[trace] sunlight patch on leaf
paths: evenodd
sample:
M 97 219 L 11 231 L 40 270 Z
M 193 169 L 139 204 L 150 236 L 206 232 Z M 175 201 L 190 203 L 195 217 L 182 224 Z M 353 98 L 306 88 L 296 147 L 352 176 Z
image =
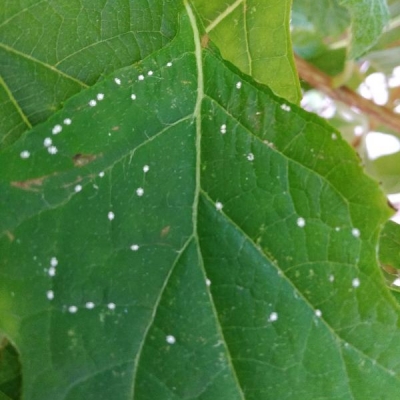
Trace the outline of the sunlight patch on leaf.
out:
M 206 28 L 206 32 L 219 48 L 223 57 L 232 63 L 245 73 L 252 76 L 256 80 L 271 87 L 276 94 L 297 104 L 300 99 L 300 88 L 293 58 L 289 27 L 291 0 L 265 2 L 258 0 L 215 1 L 195 0 L 194 4 L 201 17 Z

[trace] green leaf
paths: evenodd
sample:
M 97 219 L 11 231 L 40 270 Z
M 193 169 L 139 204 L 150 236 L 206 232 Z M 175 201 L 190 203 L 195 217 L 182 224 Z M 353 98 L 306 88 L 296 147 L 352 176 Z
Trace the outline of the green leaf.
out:
M 385 225 L 381 233 L 380 241 L 379 256 L 381 263 L 389 265 L 396 269 L 400 270 L 400 225 L 392 221 L 388 221 Z
M 300 30 L 318 35 L 322 39 L 326 36 L 333 37 L 337 37 L 343 33 L 350 23 L 350 19 L 348 11 L 340 4 L 340 0 L 321 0 L 317 1 L 309 0 L 293 0 L 293 19 L 292 23 L 295 29 Z
M 137 64 L 120 70 L 69 100 L 62 110 L 0 153 L 0 330 L 17 345 L 23 368 L 23 400 L 231 399 L 237 400 L 284 399 L 354 399 L 397 398 L 400 375 L 399 307 L 385 286 L 376 261 L 378 234 L 389 213 L 377 184 L 364 174 L 352 149 L 321 119 L 287 103 L 219 57 L 213 46 L 202 48 L 193 11 L 186 5 L 179 35 L 171 44 Z
M 82 1 L 76 0 L 62 0 L 54 1 L 28 0 L 17 2 L 13 0 L 0 0 L 0 105 L 0 149 L 14 142 L 26 130 L 50 117 L 70 97 L 85 88 L 95 83 L 104 76 L 117 69 L 140 60 L 165 45 L 175 36 L 178 10 L 182 9 L 182 0 L 149 1 L 145 0 L 131 1 L 118 0 L 105 3 L 99 0 Z
M 199 0 L 194 0 L 194 4 L 202 19 L 209 36 L 219 48 L 223 57 L 234 64 L 242 71 L 258 81 L 267 85 L 278 95 L 294 103 L 299 103 L 301 96 L 300 87 L 293 57 L 289 27 L 291 0 L 284 0 L 272 2 L 267 2 L 260 0 L 221 0 L 217 1 Z
M 389 19 L 389 12 L 387 7 L 386 0 L 340 0 L 340 4 L 347 8 L 351 16 L 352 22 L 351 28 L 352 30 L 352 43 L 350 51 L 350 57 L 355 58 L 359 57 L 363 54 L 377 42 L 383 30 Z
M 387 284 L 392 290 L 393 288 L 392 295 L 400 305 L 400 225 L 389 220 L 385 225 L 381 233 L 379 247 L 379 260 L 385 276 Z
M 382 186 L 386 193 L 396 193 L 400 191 L 400 183 L 399 179 L 400 171 L 400 152 L 392 154 L 383 156 L 373 160 L 366 160 L 366 168 L 368 172 L 380 182 Z
M 361 56 L 377 42 L 383 30 L 389 19 L 389 12 L 385 0 L 321 0 L 317 1 L 307 0 L 294 0 L 293 5 L 293 9 L 294 43 L 296 43 L 296 29 L 302 31 L 307 31 L 320 36 L 321 40 L 325 38 L 329 42 L 339 39 L 339 35 L 343 34 L 345 30 L 351 26 L 351 42 L 349 58 L 357 58 Z

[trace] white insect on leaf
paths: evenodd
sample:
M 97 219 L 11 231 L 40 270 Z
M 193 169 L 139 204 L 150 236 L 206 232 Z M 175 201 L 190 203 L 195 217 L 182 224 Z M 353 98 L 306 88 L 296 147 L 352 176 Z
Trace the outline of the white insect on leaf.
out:
M 168 335 L 167 337 L 166 335 L 166 340 L 168 344 L 175 344 L 176 342 L 176 338 L 174 336 L 170 335 Z
M 269 316 L 268 321 L 270 322 L 274 322 L 278 320 L 278 313 L 276 312 L 272 312 Z
M 352 285 L 354 288 L 358 288 L 360 285 L 360 279 L 358 278 L 354 278 L 352 281 Z
M 297 225 L 300 227 L 304 227 L 306 224 L 306 222 L 304 218 L 301 217 L 297 219 Z
M 49 290 L 46 292 L 46 296 L 48 300 L 53 300 L 54 298 L 54 292 L 53 290 Z
M 54 126 L 52 130 L 52 134 L 55 135 L 56 135 L 61 132 L 63 128 L 62 127 L 62 126 L 58 124 Z
M 25 150 L 20 153 L 20 157 L 23 159 L 26 159 L 30 157 L 30 152 L 26 150 Z
M 352 231 L 352 235 L 357 238 L 360 237 L 361 234 L 359 229 L 355 228 L 353 228 Z
M 57 147 L 52 145 L 53 146 L 49 146 L 48 149 L 48 153 L 52 155 L 54 155 L 58 153 L 58 151 Z

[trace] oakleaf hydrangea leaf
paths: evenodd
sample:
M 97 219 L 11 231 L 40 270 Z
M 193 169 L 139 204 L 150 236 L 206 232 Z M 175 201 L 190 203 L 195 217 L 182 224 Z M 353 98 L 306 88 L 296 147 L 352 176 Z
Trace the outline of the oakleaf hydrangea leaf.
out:
M 280 98 L 221 58 L 212 46 L 201 47 L 202 33 L 191 8 L 186 4 L 179 33 L 173 42 L 135 65 L 117 71 L 103 81 L 69 99 L 64 108 L 0 153 L 0 330 L 17 346 L 22 366 L 24 400 L 230 399 L 235 400 L 286 399 L 356 399 L 397 398 L 400 378 L 399 307 L 384 283 L 376 260 L 378 234 L 389 213 L 377 184 L 364 174 L 352 149 L 327 123 Z

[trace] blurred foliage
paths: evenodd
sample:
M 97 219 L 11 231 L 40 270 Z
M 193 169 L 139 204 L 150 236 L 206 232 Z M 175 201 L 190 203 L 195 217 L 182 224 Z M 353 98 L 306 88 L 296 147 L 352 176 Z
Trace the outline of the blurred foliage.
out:
M 352 51 L 351 19 L 353 18 L 353 34 L 355 21 L 351 8 L 344 7 L 350 2 L 335 0 L 322 0 L 316 3 L 309 0 L 294 0 L 292 22 L 292 38 L 295 52 L 326 74 L 332 77 L 335 86 L 345 85 L 365 97 L 399 113 L 400 105 L 400 0 L 390 0 L 386 2 L 369 1 L 371 8 L 377 7 L 382 11 L 377 19 L 386 26 L 381 37 L 376 36 L 374 40 L 375 44 L 366 52 L 368 45 L 359 54 L 364 53 L 361 57 L 351 60 Z M 315 89 L 302 82 L 304 93 L 302 105 L 307 109 L 327 118 L 331 124 L 341 131 L 345 139 L 356 148 L 366 167 L 368 173 L 381 182 L 383 190 L 387 193 L 400 193 L 400 151 L 390 155 L 391 148 L 385 150 L 385 136 L 382 136 L 382 155 L 374 160 L 368 152 L 366 140 L 370 132 L 379 132 L 399 137 L 400 133 L 382 125 L 365 114 L 345 104 L 329 99 L 322 92 L 317 95 Z M 385 3 L 390 17 L 385 17 Z M 358 2 L 360 7 L 366 2 Z

